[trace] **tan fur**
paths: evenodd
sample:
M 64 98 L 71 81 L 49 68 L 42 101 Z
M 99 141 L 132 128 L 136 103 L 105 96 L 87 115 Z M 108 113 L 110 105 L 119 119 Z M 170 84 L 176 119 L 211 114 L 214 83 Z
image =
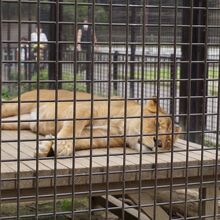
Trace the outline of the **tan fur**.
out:
M 57 144 L 57 155 L 71 155 L 73 151 L 73 140 L 70 139 L 76 136 L 75 143 L 75 150 L 88 149 L 91 143 L 90 138 L 91 132 L 93 136 L 92 145 L 93 148 L 107 147 L 107 137 L 109 133 L 109 143 L 110 147 L 117 147 L 124 146 L 125 141 L 129 147 L 139 150 L 141 147 L 139 143 L 141 139 L 143 151 L 149 148 L 154 149 L 157 141 L 158 148 L 168 150 L 171 148 L 172 136 L 172 122 L 170 117 L 160 117 L 156 120 L 156 113 L 158 109 L 159 116 L 167 116 L 166 112 L 161 109 L 157 104 L 155 100 L 149 100 L 143 108 L 143 117 L 141 117 L 141 105 L 133 101 L 127 101 L 127 107 L 125 113 L 125 102 L 115 97 L 111 100 L 110 111 L 108 111 L 108 102 L 100 100 L 103 97 L 94 96 L 95 101 L 91 102 L 91 94 L 86 93 L 76 92 L 76 99 L 75 106 L 73 100 L 74 96 L 73 92 L 62 90 L 55 91 L 51 90 L 40 90 L 38 94 L 36 90 L 22 94 L 19 99 L 17 98 L 13 99 L 14 102 L 20 101 L 20 120 L 21 118 L 20 129 L 28 129 L 37 132 L 37 117 L 41 120 L 52 120 L 50 121 L 40 121 L 38 128 L 39 133 L 48 137 L 48 135 L 56 135 L 58 139 Z M 9 123 L 5 121 L 17 120 L 18 110 L 18 103 L 10 103 L 2 105 L 2 129 L 10 129 L 14 130 L 18 128 L 18 124 L 13 122 Z M 43 141 L 39 147 L 39 156 L 47 156 L 51 148 L 55 151 L 55 146 L 54 141 Z M 178 136 L 176 133 L 180 132 L 180 128 L 174 128 L 175 135 L 174 142 Z M 129 137 L 123 138 L 125 129 L 126 131 L 126 136 L 135 135 L 138 137 Z M 126 129 L 124 126 L 124 116 L 126 112 L 126 117 L 132 117 L 126 119 Z M 55 116 L 57 116 L 57 127 L 55 127 Z M 111 118 L 108 125 L 108 116 L 109 112 Z M 36 100 L 39 99 L 39 110 Z M 28 122 L 28 120 L 36 120 L 33 122 Z M 55 103 L 55 97 L 59 101 Z M 156 128 L 156 122 L 158 122 L 158 128 Z M 75 117 L 76 119 L 75 124 L 73 118 Z M 90 120 L 91 116 L 95 119 Z M 141 124 L 143 128 L 141 133 Z M 55 132 L 55 128 L 57 129 L 57 134 Z M 27 120 L 23 123 L 22 120 Z M 139 137 L 142 133 L 142 138 Z M 63 100 L 70 100 L 67 102 Z M 108 133 L 108 126 L 110 128 Z M 158 135 L 156 139 L 156 132 Z M 146 116 L 151 118 L 145 118 Z M 68 138 L 69 140 L 64 140 Z

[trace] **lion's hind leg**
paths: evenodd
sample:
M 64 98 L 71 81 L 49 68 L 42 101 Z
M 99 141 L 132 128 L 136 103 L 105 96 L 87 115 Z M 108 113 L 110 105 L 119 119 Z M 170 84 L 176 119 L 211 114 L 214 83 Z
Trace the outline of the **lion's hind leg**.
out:
M 18 109 L 19 107 L 20 109 L 20 113 L 21 115 L 24 114 L 29 114 L 33 109 L 35 105 L 34 103 L 22 103 L 21 102 L 20 107 L 19 106 L 18 103 L 6 103 L 1 106 L 1 117 L 4 118 L 18 115 Z
M 4 118 L 1 119 L 1 129 L 4 130 L 18 130 L 16 129 L 26 130 L 30 129 L 30 125 L 31 115 L 29 114 L 23 114 L 25 115 L 20 115 L 20 117 L 16 116 L 15 116 Z
M 1 108 L 1 117 L 3 118 L 17 115 L 18 113 L 18 104 L 16 103 L 6 103 L 2 105 Z

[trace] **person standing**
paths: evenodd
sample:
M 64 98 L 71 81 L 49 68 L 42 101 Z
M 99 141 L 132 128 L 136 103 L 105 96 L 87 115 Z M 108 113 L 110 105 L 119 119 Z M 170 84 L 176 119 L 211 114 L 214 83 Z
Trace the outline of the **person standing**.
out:
M 26 37 L 22 37 L 21 39 L 20 50 L 20 58 L 21 62 L 25 61 L 29 59 L 29 49 L 28 51 L 29 46 L 27 42 L 28 42 L 28 39 Z M 18 61 L 18 55 L 19 57 L 18 51 L 19 53 L 19 48 L 17 48 L 17 52 L 16 56 Z
M 93 34 L 92 27 L 88 24 L 88 20 L 86 17 L 83 22 L 83 23 L 82 27 L 78 30 L 77 35 L 77 51 L 79 51 L 91 49 L 91 47 L 93 40 Z M 94 33 L 94 43 L 96 44 L 97 40 L 96 38 L 95 31 Z
M 87 92 L 91 92 L 91 84 L 92 72 L 93 72 L 91 63 L 92 57 L 92 46 L 94 42 L 94 50 L 97 51 L 96 44 L 97 41 L 95 33 L 93 30 L 91 25 L 89 25 L 88 20 L 86 17 L 83 22 L 83 23 L 82 27 L 78 30 L 77 35 L 76 43 L 77 43 L 77 52 L 84 51 L 86 56 L 84 61 L 88 61 L 82 66 L 81 65 L 80 71 L 86 70 L 86 77 L 87 83 L 86 81 Z M 80 59 L 79 57 L 79 53 L 78 56 L 79 60 Z M 78 69 L 77 67 L 77 71 L 78 73 Z M 84 57 L 83 55 L 82 59 Z
M 27 42 L 28 42 L 28 39 L 25 37 L 21 37 L 21 41 L 20 48 L 21 49 L 17 48 L 16 53 L 16 59 L 22 63 L 20 63 L 21 69 L 22 71 L 20 72 L 24 72 L 24 79 L 28 79 L 28 63 L 27 65 L 26 61 L 29 60 L 29 46 Z M 19 50 L 20 52 L 20 61 L 19 58 Z
M 32 33 L 31 34 L 32 52 L 33 57 L 36 61 L 38 57 L 38 45 L 39 47 L 39 56 L 40 60 L 47 60 L 47 44 L 48 40 L 46 35 L 47 34 L 43 33 L 43 30 L 41 26 L 36 25 L 35 27 L 35 31 Z M 39 66 L 42 68 L 43 67 L 44 69 L 45 65 L 44 64 Z M 38 41 L 38 35 L 40 39 L 39 40 L 39 44 Z M 38 32 L 39 29 L 39 34 Z

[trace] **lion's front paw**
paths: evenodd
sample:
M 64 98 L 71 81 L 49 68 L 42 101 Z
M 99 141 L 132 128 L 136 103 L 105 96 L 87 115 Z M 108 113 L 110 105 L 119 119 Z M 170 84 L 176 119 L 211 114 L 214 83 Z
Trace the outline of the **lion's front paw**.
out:
M 53 143 L 53 141 L 51 140 L 47 140 L 43 141 L 40 141 L 39 144 L 39 149 L 38 156 L 40 157 L 47 157 L 49 153 L 51 150 Z M 51 135 L 47 135 L 46 137 L 45 135 L 45 138 L 50 139 L 55 138 Z M 35 152 L 34 157 L 36 157 L 37 156 L 37 152 Z
M 54 143 L 52 147 L 55 154 L 57 153 L 58 156 L 71 156 L 73 151 L 73 145 L 72 141 L 67 140 L 63 140 L 61 141 L 57 141 L 57 148 L 56 150 L 55 145 Z

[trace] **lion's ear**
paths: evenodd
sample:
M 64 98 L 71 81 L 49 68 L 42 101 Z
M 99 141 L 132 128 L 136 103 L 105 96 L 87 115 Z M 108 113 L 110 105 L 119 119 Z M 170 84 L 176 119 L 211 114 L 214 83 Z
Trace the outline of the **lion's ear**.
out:
M 154 98 L 152 99 L 147 101 L 146 106 L 145 104 L 145 109 L 151 112 L 154 112 L 154 114 L 157 110 L 157 104 L 158 106 L 156 98 Z

